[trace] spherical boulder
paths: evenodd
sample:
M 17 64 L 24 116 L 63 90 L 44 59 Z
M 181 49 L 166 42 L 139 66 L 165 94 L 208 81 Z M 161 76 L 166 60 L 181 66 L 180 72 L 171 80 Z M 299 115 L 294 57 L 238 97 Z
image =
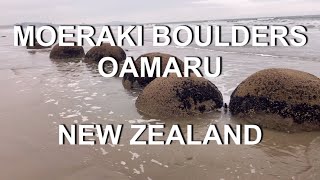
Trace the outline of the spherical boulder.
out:
M 307 130 L 320 129 L 320 79 L 312 74 L 296 70 L 276 68 L 259 71 L 250 76 L 240 84 L 238 86 L 232 94 L 229 107 L 232 115 L 239 115 L 249 121 L 262 126 L 281 130 L 292 131 Z
M 170 57 L 175 57 L 177 63 L 181 71 L 183 72 L 183 69 L 184 65 L 183 61 L 172 55 L 158 52 L 153 52 L 151 53 L 144 54 L 137 58 L 136 62 L 135 60 L 135 65 L 139 75 L 140 76 L 141 70 L 141 57 L 148 57 L 148 61 L 150 65 L 154 62 L 153 61 L 154 57 L 160 57 L 161 61 L 161 69 L 160 67 L 161 73 L 164 73 L 165 69 Z M 128 73 L 130 74 L 125 74 L 122 81 L 123 86 L 127 89 L 138 88 L 142 87 L 142 88 L 146 86 L 157 77 L 155 76 L 151 77 L 134 77 L 133 74 L 132 74 Z
M 86 53 L 85 58 L 86 60 L 90 60 L 98 62 L 104 57 L 112 57 L 117 61 L 120 63 L 126 59 L 126 54 L 124 50 L 121 47 L 117 46 L 112 46 L 108 43 L 104 43 L 100 46 L 95 46 L 93 47 Z
M 27 45 L 27 47 L 25 48 L 30 49 L 34 49 L 32 50 L 37 49 L 42 49 L 51 48 L 51 46 L 43 46 L 38 43 L 37 40 L 35 40 L 34 45 L 34 46 Z
M 52 49 L 50 53 L 50 58 L 53 59 L 62 59 L 79 58 L 83 58 L 85 54 L 82 46 L 61 46 L 58 44 L 52 48 Z
M 223 107 L 223 98 L 221 93 L 215 85 L 211 82 L 205 79 L 206 78 L 192 76 L 190 77 L 178 77 L 174 75 L 170 75 L 169 77 L 161 77 L 157 78 L 144 88 L 143 92 L 139 95 L 136 101 L 136 106 L 139 111 L 143 114 L 156 118 L 181 117 L 192 116 L 197 115 L 211 111 Z

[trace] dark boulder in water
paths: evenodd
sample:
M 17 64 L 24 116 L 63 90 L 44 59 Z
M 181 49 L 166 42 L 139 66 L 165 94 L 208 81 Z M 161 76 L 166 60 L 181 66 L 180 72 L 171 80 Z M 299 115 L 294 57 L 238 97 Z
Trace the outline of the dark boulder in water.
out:
M 92 47 L 86 54 L 84 59 L 98 62 L 104 57 L 113 57 L 116 61 L 120 63 L 124 61 L 126 58 L 126 54 L 124 50 L 121 47 L 117 46 L 112 46 L 108 43 L 104 43 L 100 46 L 96 46 Z
M 39 42 L 34 42 L 34 46 L 29 46 L 28 44 L 26 48 L 29 49 L 42 49 L 51 48 L 51 46 L 43 46 L 38 43 Z
M 137 58 L 136 62 L 135 60 L 135 65 L 139 75 L 140 76 L 141 68 L 141 57 L 148 57 L 148 61 L 150 65 L 152 64 L 154 57 L 160 57 L 161 61 L 161 74 L 165 72 L 164 71 L 168 62 L 170 57 L 175 57 L 177 63 L 179 67 L 182 72 L 184 64 L 183 61 L 172 55 L 158 52 L 154 52 L 150 53 L 144 54 Z M 122 82 L 123 86 L 127 89 L 138 88 L 142 87 L 142 88 L 146 86 L 157 77 L 155 76 L 151 77 L 134 77 L 133 74 L 125 74 Z
M 64 59 L 79 58 L 83 58 L 85 54 L 82 46 L 61 46 L 58 44 L 52 48 L 52 49 L 50 53 L 50 58 L 53 59 Z
M 178 77 L 174 75 L 170 75 L 169 77 L 159 77 L 152 81 L 149 85 L 145 87 L 143 91 L 138 97 L 136 104 L 137 109 L 142 113 L 151 117 L 158 118 L 177 117 L 181 117 L 198 115 L 223 107 L 223 98 L 221 93 L 215 85 L 211 82 L 205 79 L 206 78 L 192 76 L 190 77 Z
M 309 130 L 320 129 L 320 79 L 312 74 L 296 70 L 286 69 L 274 68 L 260 71 L 255 73 L 242 82 L 231 95 L 230 105 L 229 107 L 232 115 L 238 115 L 249 121 L 260 125 L 266 127 L 277 129 L 290 131 Z

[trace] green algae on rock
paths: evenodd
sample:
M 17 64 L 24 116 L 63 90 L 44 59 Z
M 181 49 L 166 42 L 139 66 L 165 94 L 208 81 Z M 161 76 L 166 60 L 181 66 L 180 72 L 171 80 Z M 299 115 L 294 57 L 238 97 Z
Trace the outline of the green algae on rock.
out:
M 144 88 L 143 92 L 139 95 L 136 104 L 137 109 L 142 113 L 149 116 L 154 117 L 164 118 L 171 117 L 181 117 L 198 115 L 204 113 L 223 107 L 223 98 L 221 93 L 215 85 L 211 82 L 205 78 L 192 76 L 190 77 L 178 77 L 174 75 L 170 75 L 169 77 L 161 77 L 157 78 Z
M 250 76 L 239 85 L 231 95 L 230 104 L 230 110 L 232 115 L 239 115 L 249 121 L 260 125 L 266 127 L 283 130 L 291 131 L 320 129 L 320 79 L 312 74 L 296 70 L 275 68 L 259 71 Z
M 126 54 L 124 50 L 121 47 L 117 46 L 112 46 L 108 43 L 104 43 L 100 46 L 96 46 L 92 47 L 86 54 L 84 59 L 98 62 L 104 57 L 113 57 L 116 61 L 120 63 L 126 59 Z
M 147 57 L 148 59 L 149 64 L 152 64 L 154 57 L 160 57 L 161 61 L 161 66 L 160 70 L 162 75 L 164 72 L 170 57 L 174 57 L 181 71 L 182 70 L 184 65 L 183 61 L 172 55 L 164 53 L 157 52 L 153 52 L 151 53 L 144 54 L 137 58 L 136 62 L 135 60 L 135 65 L 139 75 L 140 76 L 141 70 L 141 57 Z M 133 74 L 125 74 L 122 81 L 123 86 L 127 89 L 138 88 L 142 87 L 143 88 L 149 84 L 149 83 L 155 79 L 156 79 L 156 76 L 151 77 L 134 77 Z
M 79 58 L 83 58 L 85 54 L 82 46 L 61 46 L 58 44 L 52 48 L 52 49 L 50 53 L 50 58 L 53 59 L 64 59 Z

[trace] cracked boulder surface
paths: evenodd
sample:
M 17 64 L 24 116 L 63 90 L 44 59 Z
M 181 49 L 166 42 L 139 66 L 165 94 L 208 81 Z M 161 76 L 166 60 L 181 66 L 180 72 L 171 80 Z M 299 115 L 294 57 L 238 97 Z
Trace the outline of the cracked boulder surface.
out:
M 117 46 L 112 46 L 108 43 L 104 43 L 100 46 L 95 46 L 90 49 L 86 54 L 85 56 L 85 60 L 93 61 L 98 62 L 104 57 L 113 57 L 116 61 L 120 63 L 124 61 L 126 58 L 126 54 L 124 50 L 121 47 Z
M 141 57 L 148 57 L 148 61 L 151 66 L 154 58 L 155 57 L 160 57 L 161 61 L 161 69 L 160 67 L 161 74 L 163 74 L 170 57 L 175 57 L 177 63 L 182 73 L 183 71 L 184 64 L 183 61 L 172 55 L 164 53 L 157 52 L 153 52 L 151 53 L 144 54 L 137 58 L 136 62 L 135 60 L 135 65 L 139 75 L 139 77 L 134 77 L 133 74 L 129 73 L 124 75 L 122 82 L 123 86 L 127 89 L 138 88 L 143 88 L 149 84 L 149 83 L 155 79 L 156 79 L 156 76 L 155 75 L 151 77 L 141 77 Z
M 148 85 L 138 97 L 136 104 L 137 109 L 143 114 L 156 118 L 182 117 L 199 115 L 208 112 L 221 108 L 223 105 L 223 98 L 221 93 L 215 85 L 211 82 L 205 78 L 192 76 L 190 77 L 178 77 L 174 75 L 170 75 L 169 77 L 161 77 L 157 78 Z
M 50 53 L 50 58 L 53 59 L 64 59 L 79 58 L 83 58 L 85 54 L 82 46 L 61 46 L 58 44 L 56 44 L 52 49 Z
M 291 131 L 302 130 L 320 130 L 320 79 L 312 74 L 296 70 L 277 68 L 272 68 L 259 71 L 250 76 L 241 83 L 240 83 L 231 96 L 230 103 L 230 111 L 232 115 L 239 115 L 249 121 L 263 126 L 275 129 Z

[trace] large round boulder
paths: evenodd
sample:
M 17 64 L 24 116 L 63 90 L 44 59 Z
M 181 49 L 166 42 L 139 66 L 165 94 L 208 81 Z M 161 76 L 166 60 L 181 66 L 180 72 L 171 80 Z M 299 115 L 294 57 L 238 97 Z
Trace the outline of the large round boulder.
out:
M 221 93 L 215 85 L 211 82 L 205 79 L 206 78 L 192 76 L 190 77 L 178 77 L 174 75 L 170 75 L 169 77 L 159 77 L 152 81 L 149 85 L 145 87 L 143 91 L 138 97 L 136 101 L 136 106 L 139 111 L 144 114 L 154 118 L 181 117 L 198 115 L 204 113 L 223 107 L 223 98 Z
M 61 46 L 58 44 L 52 48 L 52 49 L 50 53 L 50 58 L 53 59 L 62 59 L 79 58 L 83 58 L 85 54 L 82 46 Z
M 44 46 L 40 45 L 36 39 L 35 38 L 34 45 L 33 46 L 27 45 L 26 48 L 29 49 L 34 49 L 32 50 L 38 49 L 42 49 L 51 48 L 51 46 Z
M 312 74 L 296 70 L 276 68 L 271 69 L 266 69 L 255 73 L 242 82 L 231 95 L 230 104 L 230 110 L 233 115 L 239 115 L 249 121 L 262 126 L 277 129 L 291 131 L 320 129 L 320 79 Z
M 98 62 L 104 57 L 113 57 L 116 61 L 120 63 L 124 61 L 126 58 L 126 54 L 124 50 L 121 47 L 117 46 L 112 46 L 108 43 L 104 43 L 100 46 L 96 46 L 92 47 L 86 54 L 84 59 Z
M 149 64 L 152 65 L 155 56 L 156 57 L 160 57 L 161 61 L 161 66 L 160 71 L 161 69 L 161 74 L 164 73 L 165 69 L 170 57 L 174 57 L 181 71 L 183 72 L 183 68 L 184 64 L 183 61 L 172 55 L 164 53 L 157 52 L 154 52 L 145 54 L 139 56 L 135 62 L 135 65 L 139 75 L 140 76 L 141 72 L 141 57 L 147 57 L 148 59 Z M 122 81 L 123 86 L 127 89 L 138 88 L 147 86 L 150 82 L 154 80 L 156 77 L 155 75 L 152 77 L 134 77 L 133 74 L 129 73 L 127 74 L 125 74 Z

